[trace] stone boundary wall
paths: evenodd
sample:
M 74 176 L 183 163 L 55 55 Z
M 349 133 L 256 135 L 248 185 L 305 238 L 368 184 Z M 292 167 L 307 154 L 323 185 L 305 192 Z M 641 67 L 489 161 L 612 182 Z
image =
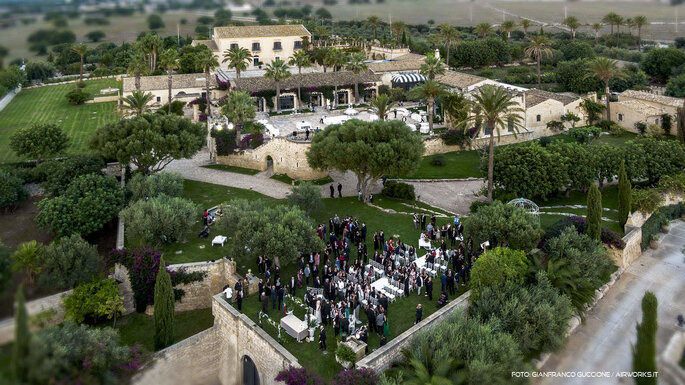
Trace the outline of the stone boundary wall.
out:
M 446 145 L 439 136 L 424 139 L 424 143 L 426 150 L 424 156 L 460 151 L 465 151 L 472 150 L 478 147 L 489 145 L 489 137 L 479 138 L 473 139 L 470 146 L 466 148 L 458 145 Z M 515 137 L 513 134 L 505 134 L 501 135 L 500 139 L 495 138 L 495 146 L 517 143 L 530 140 L 535 139 L 534 131 L 519 132 Z
M 52 324 L 57 324 L 63 321 L 65 316 L 64 306 L 63 308 L 62 298 L 72 294 L 73 290 L 69 290 L 27 302 L 26 303 L 26 310 L 30 318 L 46 311 L 55 311 L 54 315 L 45 323 Z M 14 333 L 15 325 L 14 318 L 8 318 L 0 321 L 0 345 L 1 345 L 14 341 Z
M 11 90 L 1 99 L 0 100 L 0 111 L 2 111 L 13 99 L 21 90 L 21 86 L 20 86 L 13 90 Z
M 368 368 L 380 373 L 388 369 L 395 362 L 400 360 L 402 356 L 401 350 L 409 346 L 415 334 L 419 331 L 435 325 L 457 309 L 466 306 L 471 293 L 470 290 L 448 303 L 446 306 L 432 314 L 419 323 L 413 326 L 395 338 L 390 341 L 383 347 L 377 349 L 369 355 L 357 362 L 356 367 L 361 368 Z

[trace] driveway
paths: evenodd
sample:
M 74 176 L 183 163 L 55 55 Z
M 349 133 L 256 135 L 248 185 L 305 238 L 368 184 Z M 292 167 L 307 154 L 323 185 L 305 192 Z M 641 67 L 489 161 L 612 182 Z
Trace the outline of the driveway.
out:
M 658 314 L 657 353 L 661 355 L 672 335 L 677 330 L 676 321 L 677 314 L 685 314 L 685 257 L 682 251 L 685 247 L 685 222 L 678 220 L 672 223 L 670 233 L 662 237 L 661 246 L 656 250 L 648 250 L 625 271 L 616 283 L 587 315 L 586 323 L 579 326 L 569 339 L 563 351 L 551 356 L 540 371 L 548 372 L 552 371 L 561 372 L 571 371 L 594 372 L 605 372 L 632 371 L 632 356 L 631 347 L 636 339 L 636 324 L 642 318 L 641 301 L 645 291 L 652 291 L 658 299 Z M 586 378 L 534 380 L 533 384 L 633 384 L 633 379 L 612 377 L 613 378 L 590 379 Z

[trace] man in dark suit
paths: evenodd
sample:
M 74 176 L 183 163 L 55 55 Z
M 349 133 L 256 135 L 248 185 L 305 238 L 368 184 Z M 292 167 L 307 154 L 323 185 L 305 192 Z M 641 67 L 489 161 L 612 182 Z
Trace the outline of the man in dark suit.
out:
M 280 312 L 283 308 L 283 305 L 284 301 L 285 291 L 284 287 L 280 287 L 278 290 L 278 309 Z
M 323 325 L 321 325 L 320 328 L 319 342 L 320 348 L 323 352 L 324 350 L 324 354 L 326 354 L 327 347 L 326 344 L 326 333 L 325 329 Z
M 322 324 L 326 325 L 330 325 L 330 318 L 329 316 L 331 311 L 331 307 L 329 303 L 325 301 L 324 300 L 322 307 L 321 313 L 322 320 Z
M 342 185 L 340 182 L 337 186 L 338 194 L 341 199 L 342 197 Z
M 264 289 L 264 285 L 262 279 L 260 279 L 258 285 L 258 293 L 262 293 Z M 261 299 L 258 295 L 258 300 L 261 301 Z
M 366 241 L 367 231 L 367 227 L 365 223 L 363 223 L 361 227 L 361 242 L 365 243 Z
M 333 198 L 335 197 L 334 194 L 335 191 L 332 183 L 330 186 L 330 197 Z
M 415 324 L 421 322 L 422 316 L 422 305 L 420 304 L 418 304 L 416 310 Z
M 385 295 L 381 295 L 379 302 L 385 311 L 386 317 L 389 313 L 388 308 L 388 299 Z
M 426 292 L 428 297 L 431 302 L 432 300 L 433 282 L 431 277 L 428 277 L 428 279 L 426 285 Z

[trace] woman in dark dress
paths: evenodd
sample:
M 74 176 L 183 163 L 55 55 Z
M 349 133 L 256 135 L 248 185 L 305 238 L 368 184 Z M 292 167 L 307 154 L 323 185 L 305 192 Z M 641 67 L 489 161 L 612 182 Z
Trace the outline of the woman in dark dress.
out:
M 373 238 L 374 246 L 374 250 L 378 250 L 379 248 L 379 240 L 378 233 L 376 232 L 374 232 Z

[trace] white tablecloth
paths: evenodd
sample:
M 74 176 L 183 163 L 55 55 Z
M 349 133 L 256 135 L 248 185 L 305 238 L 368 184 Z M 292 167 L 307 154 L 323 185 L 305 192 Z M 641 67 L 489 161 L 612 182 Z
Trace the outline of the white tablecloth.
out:
M 297 318 L 294 314 L 290 314 L 285 317 L 281 318 L 280 324 L 287 333 L 294 338 L 299 342 L 308 336 L 308 328 L 306 322 Z
M 212 241 L 212 246 L 216 244 L 218 244 L 222 246 L 223 247 L 228 237 L 219 235 L 217 236 L 215 236 Z

